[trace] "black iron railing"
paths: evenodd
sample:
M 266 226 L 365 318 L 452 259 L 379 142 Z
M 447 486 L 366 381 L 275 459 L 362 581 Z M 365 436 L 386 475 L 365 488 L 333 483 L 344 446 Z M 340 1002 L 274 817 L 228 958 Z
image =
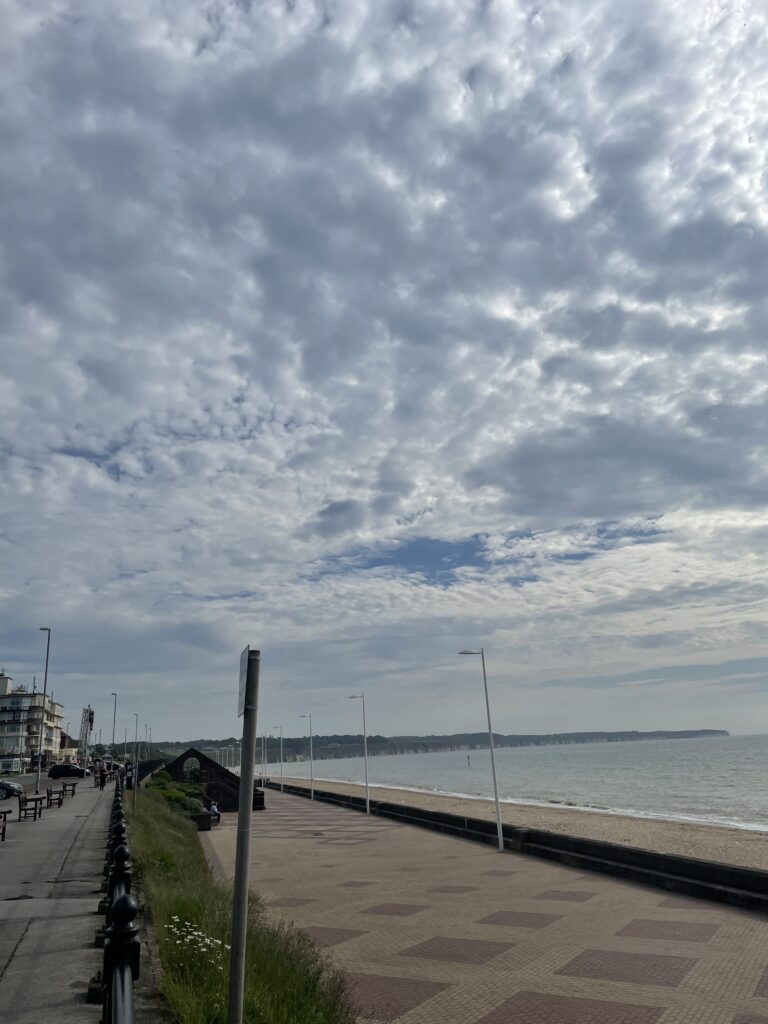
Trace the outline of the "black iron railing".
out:
M 99 911 L 105 915 L 105 924 L 97 931 L 96 945 L 104 948 L 102 969 L 91 979 L 88 996 L 89 1002 L 101 1002 L 103 1007 L 101 1024 L 134 1024 L 134 983 L 139 979 L 140 941 L 134 921 L 139 909 L 131 894 L 132 870 L 123 803 L 123 781 L 118 775 L 115 784 L 115 791 L 108 835 L 104 870 L 105 880 L 102 887 L 106 895 L 99 905 Z

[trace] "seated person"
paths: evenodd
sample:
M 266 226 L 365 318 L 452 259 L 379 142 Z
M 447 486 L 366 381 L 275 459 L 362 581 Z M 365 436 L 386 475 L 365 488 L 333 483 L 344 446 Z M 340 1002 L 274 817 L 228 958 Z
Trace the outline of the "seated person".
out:
M 211 801 L 210 808 L 210 812 L 213 823 L 219 824 L 221 817 L 216 801 Z

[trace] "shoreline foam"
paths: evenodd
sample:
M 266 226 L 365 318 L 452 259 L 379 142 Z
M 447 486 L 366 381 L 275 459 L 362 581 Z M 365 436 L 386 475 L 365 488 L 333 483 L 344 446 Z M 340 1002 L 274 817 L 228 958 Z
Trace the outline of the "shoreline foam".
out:
M 513 801 L 501 801 L 502 820 L 507 824 L 607 842 L 679 856 L 684 856 L 768 871 L 768 829 L 708 821 L 629 814 L 611 810 Z M 483 797 L 377 785 L 369 787 L 371 799 L 490 820 L 496 819 L 493 801 Z M 315 778 L 315 787 L 358 797 L 365 791 L 362 784 Z M 284 776 L 287 783 L 309 789 L 309 779 Z M 274 775 L 269 775 L 273 783 L 278 781 Z

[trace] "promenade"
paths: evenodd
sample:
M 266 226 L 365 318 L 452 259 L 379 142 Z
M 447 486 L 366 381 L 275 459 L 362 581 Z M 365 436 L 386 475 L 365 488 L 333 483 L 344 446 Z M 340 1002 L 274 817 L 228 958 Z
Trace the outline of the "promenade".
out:
M 0 843 L 0 1021 L 10 1024 L 40 1024 L 41 1020 L 69 1024 L 98 1024 L 102 1006 L 85 1003 L 88 981 L 102 966 L 102 950 L 94 948 L 94 934 L 104 918 L 97 913 L 103 871 L 106 833 L 113 796 L 113 784 L 100 793 L 90 778 L 79 781 L 75 798 L 66 797 L 63 806 L 44 809 L 41 820 L 18 820 L 16 799 L 3 801 L 0 807 L 13 809 L 4 843 Z M 144 1022 L 157 1019 L 146 989 L 149 974 L 141 964 L 145 980 L 136 1017 Z M 33 793 L 35 786 L 25 779 L 25 788 Z M 43 775 L 41 791 L 51 782 Z
M 304 928 L 349 974 L 361 1021 L 396 1021 L 400 1024 L 768 1024 L 768 918 L 531 858 L 341 808 L 268 790 L 266 811 L 254 813 L 250 883 L 272 914 Z M 200 836 L 209 857 L 223 877 L 233 876 L 237 816 L 224 814 L 220 827 Z

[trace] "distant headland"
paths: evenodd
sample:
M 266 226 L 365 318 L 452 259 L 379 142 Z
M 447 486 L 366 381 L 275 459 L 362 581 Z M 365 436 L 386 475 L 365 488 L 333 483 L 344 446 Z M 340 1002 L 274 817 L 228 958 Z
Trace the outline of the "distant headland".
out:
M 550 734 L 494 734 L 494 746 L 499 747 L 544 746 L 553 745 L 726 737 L 730 735 L 727 730 L 711 729 L 693 730 L 615 731 L 574 732 Z M 377 756 L 444 751 L 462 751 L 488 748 L 488 732 L 442 735 L 385 737 L 380 735 L 369 735 L 367 741 L 369 756 Z M 362 756 L 363 735 L 317 735 L 313 736 L 313 753 L 316 760 Z M 283 757 L 286 762 L 306 760 L 309 756 L 309 737 L 290 738 L 286 736 L 283 741 Z M 237 742 L 235 737 L 222 740 L 200 739 L 182 743 L 162 743 L 163 750 L 182 750 L 191 745 L 207 752 L 216 751 Z M 267 760 L 273 762 L 278 759 L 279 741 L 273 734 L 267 738 Z

